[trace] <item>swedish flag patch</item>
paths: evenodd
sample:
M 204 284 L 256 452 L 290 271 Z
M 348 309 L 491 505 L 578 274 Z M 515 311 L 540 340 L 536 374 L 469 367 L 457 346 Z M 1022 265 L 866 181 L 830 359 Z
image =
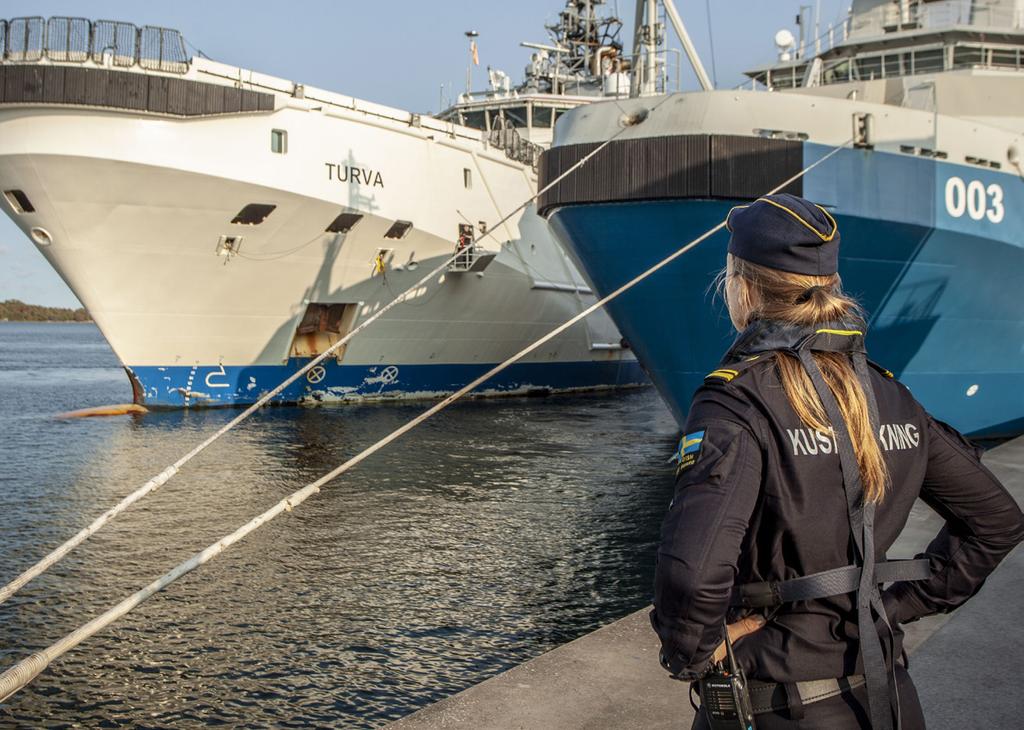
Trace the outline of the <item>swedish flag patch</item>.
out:
M 685 434 L 681 439 L 676 454 L 677 467 L 676 472 L 677 474 L 693 465 L 701 453 L 705 430 Z

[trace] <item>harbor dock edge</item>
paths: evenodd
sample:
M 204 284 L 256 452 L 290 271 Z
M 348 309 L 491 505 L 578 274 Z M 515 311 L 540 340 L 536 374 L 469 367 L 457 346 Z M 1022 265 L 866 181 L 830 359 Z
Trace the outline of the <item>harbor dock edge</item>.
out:
M 493 730 L 614 728 L 689 728 L 694 713 L 688 700 L 688 683 L 673 680 L 658 664 L 658 641 L 648 621 L 649 608 L 645 608 L 388 725 L 394 730 L 433 730 L 467 728 Z M 965 727 L 1013 727 L 1019 722 L 1019 695 L 1009 679 L 1024 673 L 1024 651 L 1020 651 L 1020 626 L 1024 624 L 1024 551 L 1020 547 L 1008 556 L 977 595 L 953 614 L 930 617 L 904 626 L 910 667 L 931 730 L 959 730 Z M 1024 504 L 1024 436 L 989 450 L 983 459 L 1018 502 Z M 890 553 L 892 557 L 912 556 L 921 550 L 942 526 L 941 519 L 920 502 Z

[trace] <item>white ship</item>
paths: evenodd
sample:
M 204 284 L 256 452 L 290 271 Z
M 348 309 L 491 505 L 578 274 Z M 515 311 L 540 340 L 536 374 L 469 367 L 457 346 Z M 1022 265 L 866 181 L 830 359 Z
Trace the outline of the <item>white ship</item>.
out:
M 87 308 L 129 374 L 136 402 L 173 408 L 253 402 L 464 246 L 464 254 L 455 264 L 279 396 L 282 401 L 434 397 L 451 392 L 590 304 L 595 296 L 532 208 L 496 228 L 488 229 L 536 192 L 538 145 L 550 143 L 555 118 L 572 107 L 627 92 L 627 62 L 616 39 L 618 20 L 597 17 L 593 2 L 568 1 L 550 46 L 536 45 L 525 84 L 513 90 L 502 73 L 491 71 L 491 91 L 465 95 L 439 119 L 400 110 L 186 54 L 182 35 L 171 29 L 74 18 L 21 18 L 0 22 L 0 206 L 28 236 Z M 590 318 L 482 387 L 479 394 L 514 394 L 634 386 L 647 380 L 611 321 L 601 313 Z

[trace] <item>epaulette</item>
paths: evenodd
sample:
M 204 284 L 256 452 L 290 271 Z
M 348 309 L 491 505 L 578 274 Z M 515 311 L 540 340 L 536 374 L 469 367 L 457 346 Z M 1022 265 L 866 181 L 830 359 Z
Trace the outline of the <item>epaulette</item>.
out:
M 872 367 L 885 377 L 890 379 L 894 379 L 894 375 L 892 372 L 871 360 L 870 359 L 866 362 Z
M 725 382 L 726 383 L 730 382 L 740 375 L 752 365 L 756 361 L 760 360 L 762 355 L 758 354 L 743 359 L 734 363 L 716 369 L 704 377 L 705 383 Z

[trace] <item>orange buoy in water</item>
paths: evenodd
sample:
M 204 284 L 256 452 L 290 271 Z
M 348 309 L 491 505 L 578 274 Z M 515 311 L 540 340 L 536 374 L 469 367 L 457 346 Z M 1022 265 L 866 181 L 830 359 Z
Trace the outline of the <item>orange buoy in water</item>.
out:
M 115 416 L 133 414 L 144 414 L 150 412 L 145 407 L 135 404 L 118 404 L 116 405 L 102 406 L 77 410 L 61 414 L 57 417 L 62 419 L 110 416 Z

